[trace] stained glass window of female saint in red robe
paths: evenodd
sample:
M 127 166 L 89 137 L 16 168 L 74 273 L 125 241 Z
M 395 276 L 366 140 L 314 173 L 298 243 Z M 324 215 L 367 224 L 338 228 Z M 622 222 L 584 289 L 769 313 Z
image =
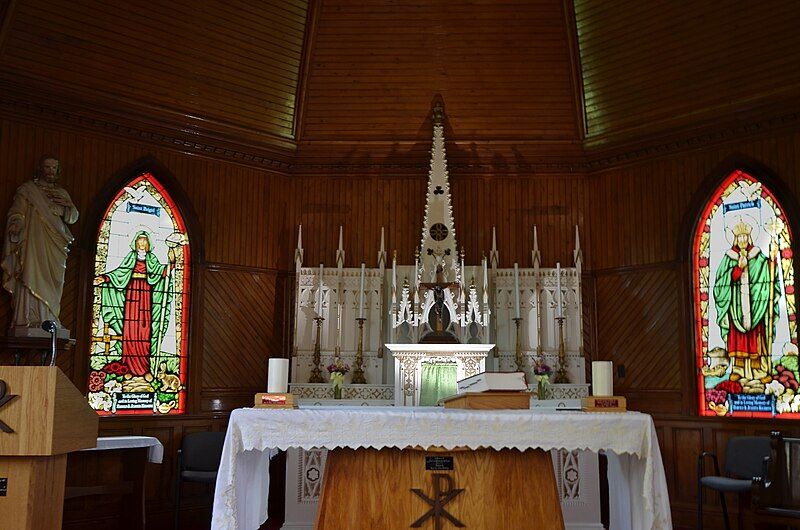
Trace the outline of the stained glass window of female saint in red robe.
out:
M 147 173 L 133 179 L 118 192 L 108 208 L 99 228 L 93 282 L 92 331 L 88 396 L 90 405 L 102 415 L 136 414 L 141 415 L 179 414 L 185 412 L 190 265 L 190 247 L 184 223 L 176 206 L 164 189 L 151 174 Z
M 694 234 L 693 259 L 693 283 L 696 362 L 700 415 L 711 416 L 800 418 L 800 402 L 796 310 L 793 261 L 792 236 L 785 212 L 771 191 L 753 176 L 738 170 L 730 174 L 718 188 L 704 209 Z

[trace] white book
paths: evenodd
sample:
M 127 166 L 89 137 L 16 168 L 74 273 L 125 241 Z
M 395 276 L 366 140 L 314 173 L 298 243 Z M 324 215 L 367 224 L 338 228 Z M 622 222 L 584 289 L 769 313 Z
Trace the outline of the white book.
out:
M 459 395 L 467 392 L 510 391 L 522 391 L 527 390 L 528 386 L 524 372 L 485 372 L 466 378 L 457 382 Z

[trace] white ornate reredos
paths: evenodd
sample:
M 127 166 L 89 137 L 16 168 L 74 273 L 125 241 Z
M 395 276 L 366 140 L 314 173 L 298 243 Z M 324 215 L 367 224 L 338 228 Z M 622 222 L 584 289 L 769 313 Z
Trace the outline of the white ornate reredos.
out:
M 418 345 L 438 321 L 433 314 L 434 292 L 427 284 L 436 283 L 436 266 L 443 267 L 438 281 L 447 286 L 442 295 L 441 323 L 444 331 L 460 343 L 449 345 L 455 348 L 476 347 L 481 361 L 463 355 L 458 376 L 467 376 L 478 370 L 508 371 L 516 369 L 517 334 L 514 320 L 519 317 L 521 356 L 529 381 L 535 381 L 531 367 L 537 358 L 544 358 L 552 367 L 557 361 L 560 339 L 556 316 L 563 316 L 564 347 L 570 384 L 585 383 L 582 341 L 581 251 L 577 226 L 574 235 L 573 267 L 560 267 L 560 276 L 554 267 L 542 268 L 536 228 L 532 227 L 531 263 L 526 267 L 500 269 L 494 228 L 490 251 L 480 264 L 468 265 L 463 260 L 463 251 L 457 247 L 445 148 L 443 109 L 437 105 L 434 114 L 430 169 L 420 245 L 413 264 L 397 264 L 396 254 L 388 264 L 382 227 L 376 266 L 365 267 L 362 275 L 360 260 L 351 267 L 345 267 L 344 232 L 341 226 L 335 264 L 303 264 L 302 226 L 298 231 L 298 243 L 295 252 L 296 275 L 295 320 L 292 379 L 294 392 L 304 393 L 312 370 L 317 331 L 316 322 L 320 322 L 319 336 L 320 366 L 325 380 L 329 376 L 324 368 L 338 356 L 353 368 L 359 344 L 358 317 L 363 317 L 363 370 L 368 384 L 382 386 L 390 391 L 413 382 L 413 376 L 400 369 L 407 364 L 443 357 L 431 344 Z M 408 388 L 402 388 L 394 400 L 399 404 L 407 396 Z M 352 371 L 345 377 L 346 386 L 350 383 Z M 422 349 L 412 354 L 411 346 Z

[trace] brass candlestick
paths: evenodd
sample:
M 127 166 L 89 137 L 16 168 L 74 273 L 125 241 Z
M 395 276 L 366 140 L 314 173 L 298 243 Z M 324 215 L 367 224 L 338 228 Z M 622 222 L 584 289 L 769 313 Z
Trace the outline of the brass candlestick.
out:
M 563 326 L 565 317 L 561 316 L 562 317 L 556 317 L 559 327 L 559 339 L 560 339 L 558 355 L 558 366 L 555 374 L 554 383 L 570 383 L 569 378 L 567 373 Z
M 356 319 L 359 326 L 359 335 L 353 375 L 351 382 L 353 384 L 366 384 L 367 382 L 364 375 L 363 368 L 363 326 L 366 318 L 361 317 Z
M 515 362 L 517 366 L 517 371 L 524 371 L 524 358 L 522 354 L 522 347 L 521 324 L 523 319 L 518 317 L 513 319 L 515 323 L 516 329 L 516 349 Z
M 321 332 L 321 327 L 322 323 L 325 319 L 321 316 L 313 318 L 316 323 L 316 334 L 313 358 L 313 362 L 314 368 L 313 368 L 309 379 L 309 383 L 324 383 L 325 381 L 322 376 L 321 367 L 321 354 L 320 350 Z

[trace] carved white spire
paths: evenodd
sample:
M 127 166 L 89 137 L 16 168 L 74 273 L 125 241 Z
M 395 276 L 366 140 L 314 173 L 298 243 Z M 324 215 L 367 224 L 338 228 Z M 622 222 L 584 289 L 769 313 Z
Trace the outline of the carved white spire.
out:
M 296 268 L 299 270 L 302 266 L 303 259 L 304 255 L 304 250 L 302 246 L 302 223 L 299 226 L 298 234 L 297 247 L 295 253 L 295 258 Z
M 438 103 L 433 110 L 433 137 L 425 213 L 420 249 L 420 260 L 425 277 L 423 281 L 434 281 L 437 266 L 442 266 L 444 277 L 447 281 L 453 281 L 458 277 L 457 254 L 457 245 L 455 235 L 443 130 L 444 115 L 442 106 Z
M 575 225 L 575 248 L 573 252 L 574 262 L 579 274 L 581 270 L 582 266 L 582 251 L 580 245 L 579 230 L 578 225 Z
M 343 228 L 340 224 L 339 231 L 339 243 L 338 248 L 336 254 L 336 259 L 337 265 L 340 269 L 343 266 L 345 254 L 343 246 Z
M 494 226 L 492 229 L 492 245 L 489 257 L 492 269 L 496 269 L 499 263 L 499 254 L 497 249 L 496 240 L 496 229 Z
M 540 264 L 541 257 L 538 245 L 538 239 L 537 228 L 534 224 L 533 231 L 533 242 L 532 259 L 533 267 L 538 268 Z
M 381 231 L 380 248 L 378 254 L 378 268 L 384 268 L 386 260 L 386 254 L 384 240 L 384 227 L 381 227 Z

